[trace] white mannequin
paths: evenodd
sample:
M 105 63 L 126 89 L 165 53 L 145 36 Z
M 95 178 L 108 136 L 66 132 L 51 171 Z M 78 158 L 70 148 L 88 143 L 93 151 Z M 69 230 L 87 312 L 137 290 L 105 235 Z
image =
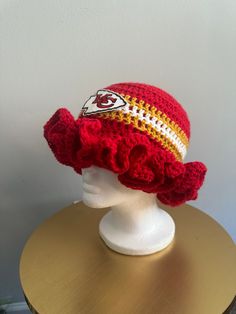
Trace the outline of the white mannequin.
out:
M 153 253 L 162 250 L 170 244 L 174 237 L 175 229 L 175 225 L 173 220 L 168 213 L 158 207 L 155 194 L 150 193 L 146 193 L 142 191 L 129 188 L 120 183 L 116 174 L 108 170 L 94 166 L 82 169 L 83 191 L 83 202 L 88 206 L 94 208 L 100 208 L 109 207 L 112 209 L 100 220 L 99 231 L 100 235 L 107 245 L 109 247 L 117 252 L 129 255 L 144 255 Z

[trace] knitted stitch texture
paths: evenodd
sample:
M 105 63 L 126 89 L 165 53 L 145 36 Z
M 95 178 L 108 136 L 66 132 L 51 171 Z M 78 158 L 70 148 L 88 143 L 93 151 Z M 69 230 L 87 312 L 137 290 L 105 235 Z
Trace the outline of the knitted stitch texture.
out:
M 165 204 L 176 206 L 190 200 L 195 200 L 198 195 L 198 191 L 202 185 L 207 170 L 204 164 L 199 161 L 183 163 L 190 137 L 190 124 L 187 114 L 180 104 L 171 95 L 156 87 L 139 83 L 121 83 L 111 85 L 97 92 L 83 107 L 77 120 L 64 108 L 58 109 L 44 126 L 44 135 L 57 160 L 63 164 L 73 167 L 76 172 L 81 174 L 81 169 L 95 165 L 112 171 L 117 174 L 120 182 L 129 188 L 141 190 L 148 193 L 155 193 L 158 199 Z M 114 107 L 119 101 L 119 106 Z

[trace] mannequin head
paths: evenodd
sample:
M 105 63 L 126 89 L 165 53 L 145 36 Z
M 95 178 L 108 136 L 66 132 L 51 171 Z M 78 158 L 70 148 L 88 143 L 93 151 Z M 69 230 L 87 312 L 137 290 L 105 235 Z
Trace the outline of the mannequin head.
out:
M 119 180 L 117 174 L 104 168 L 93 165 L 82 169 L 83 191 L 83 201 L 88 207 L 99 208 L 110 207 L 110 210 L 104 215 L 99 224 L 99 234 L 108 247 L 120 253 L 131 255 L 144 255 L 153 253 L 164 248 L 173 240 L 175 227 L 173 220 L 168 214 L 159 208 L 156 202 L 156 195 L 153 193 L 147 193 L 142 191 L 129 188 L 123 185 Z
M 58 109 L 44 127 L 44 135 L 57 160 L 63 164 L 71 167 L 82 176 L 83 186 L 83 202 L 90 207 L 98 208 L 111 207 L 99 223 L 99 232 L 102 238 L 109 247 L 121 253 L 136 255 L 145 255 L 161 250 L 173 240 L 175 228 L 174 222 L 170 216 L 158 207 L 157 199 L 166 205 L 177 206 L 189 200 L 197 199 L 197 193 L 203 182 L 206 171 L 205 165 L 198 161 L 183 163 L 188 147 L 190 136 L 190 124 L 187 114 L 180 104 L 170 95 L 157 87 L 140 83 L 127 82 L 110 85 L 104 89 L 100 89 L 85 102 L 77 119 L 65 108 Z
M 83 201 L 87 206 L 95 208 L 101 208 L 119 205 L 124 202 L 137 200 L 137 199 L 149 196 L 156 196 L 144 192 L 139 190 L 135 190 L 127 187 L 120 183 L 118 179 L 118 175 L 111 171 L 106 169 L 95 166 L 91 166 L 88 168 L 83 168 L 82 171 L 83 194 L 82 197 Z

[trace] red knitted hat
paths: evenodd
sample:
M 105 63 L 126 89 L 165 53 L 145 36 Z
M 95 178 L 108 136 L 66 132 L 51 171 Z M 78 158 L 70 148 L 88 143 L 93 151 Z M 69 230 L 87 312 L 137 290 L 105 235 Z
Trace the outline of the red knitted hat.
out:
M 173 206 L 179 205 L 189 200 L 193 200 L 197 198 L 199 188 L 202 186 L 207 169 L 203 163 L 195 161 L 183 164 L 190 138 L 190 125 L 188 117 L 184 109 L 171 95 L 156 87 L 139 83 L 118 83 L 99 90 L 85 102 L 77 121 L 66 108 L 58 109 L 44 127 L 44 135 L 57 160 L 63 164 L 73 167 L 76 172 L 81 174 L 81 169 L 94 165 L 108 169 L 118 174 L 119 181 L 129 188 L 142 190 L 148 193 L 156 193 L 157 198 L 163 203 Z

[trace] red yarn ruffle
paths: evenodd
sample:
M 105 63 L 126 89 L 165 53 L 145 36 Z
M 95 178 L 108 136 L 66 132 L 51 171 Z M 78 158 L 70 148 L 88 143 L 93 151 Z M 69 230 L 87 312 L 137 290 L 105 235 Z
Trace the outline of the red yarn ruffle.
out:
M 152 140 L 142 132 L 133 128 L 132 126 L 115 121 L 100 119 L 96 116 L 85 118 L 79 118 L 75 121 L 73 117 L 67 109 L 59 109 L 44 126 L 44 135 L 57 160 L 61 163 L 73 167 L 76 172 L 81 174 L 81 169 L 94 165 L 110 170 L 118 174 L 118 178 L 121 183 L 130 188 L 140 190 L 149 193 L 156 193 L 158 199 L 165 204 L 176 206 L 181 204 L 189 200 L 193 200 L 197 198 L 199 188 L 202 186 L 207 169 L 203 163 L 199 162 L 191 162 L 184 164 L 176 160 L 174 156 L 169 152 L 163 149 L 156 141 Z

